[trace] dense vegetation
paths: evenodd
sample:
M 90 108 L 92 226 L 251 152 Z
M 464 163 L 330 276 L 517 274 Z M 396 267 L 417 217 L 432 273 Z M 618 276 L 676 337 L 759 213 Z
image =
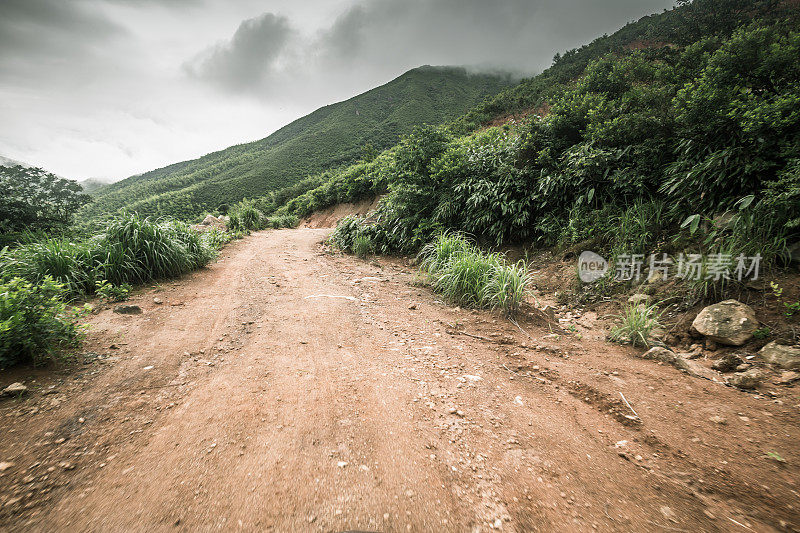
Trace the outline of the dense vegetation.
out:
M 72 223 L 73 216 L 79 208 L 89 202 L 89 197 L 83 193 L 81 187 L 75 182 L 58 177 L 39 168 L 33 168 L 20 165 L 0 166 L 0 242 L 0 247 L 19 238 L 19 234 L 23 232 L 52 231 L 64 229 Z
M 493 245 L 530 241 L 543 246 L 580 244 L 616 254 L 687 251 L 751 256 L 760 253 L 767 264 L 783 261 L 788 243 L 800 240 L 800 37 L 796 10 L 774 2 L 698 1 L 625 27 L 621 32 L 559 57 L 546 73 L 498 96 L 491 111 L 514 111 L 509 94 L 525 95 L 531 87 L 539 87 L 537 111 L 520 120 L 462 135 L 456 126 L 420 129 L 374 159 L 325 176 L 320 185 L 281 205 L 276 212 L 302 215 L 326 205 L 386 193 L 376 215 L 365 221 L 348 220 L 339 231 L 366 236 L 379 252 L 414 252 L 441 232 L 455 228 Z M 664 39 L 643 48 L 620 43 Z
M 438 124 L 455 118 L 480 101 L 511 84 L 507 78 L 493 75 L 470 75 L 464 69 L 423 67 L 407 72 L 393 81 L 343 102 L 326 106 L 284 127 L 262 140 L 235 146 L 199 158 L 142 174 L 102 188 L 94 192 L 95 201 L 81 212 L 83 220 L 98 219 L 124 208 L 145 215 L 174 217 L 189 220 L 248 197 L 261 197 L 274 190 L 293 185 L 310 175 L 353 162 L 395 144 L 401 135 L 411 132 L 414 126 L 427 123 Z

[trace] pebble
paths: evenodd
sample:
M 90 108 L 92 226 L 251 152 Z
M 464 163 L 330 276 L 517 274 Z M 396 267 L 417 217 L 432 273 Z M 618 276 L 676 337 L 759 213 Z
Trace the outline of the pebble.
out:
M 13 467 L 15 463 L 11 462 L 0 462 L 0 472 L 3 472 Z

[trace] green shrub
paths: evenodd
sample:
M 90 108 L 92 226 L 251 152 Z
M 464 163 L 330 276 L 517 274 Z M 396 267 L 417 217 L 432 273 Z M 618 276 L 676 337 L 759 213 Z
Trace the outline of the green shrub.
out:
M 422 269 L 430 274 L 435 274 L 443 268 L 450 260 L 454 255 L 469 252 L 475 252 L 476 248 L 463 234 L 452 232 L 445 232 L 433 241 L 425 245 L 418 255 Z
M 118 302 L 126 300 L 132 288 L 130 284 L 124 284 L 117 286 L 110 283 L 106 280 L 98 280 L 96 283 L 96 293 L 99 298 L 111 302 Z
M 245 199 L 232 207 L 229 211 L 228 216 L 230 217 L 229 224 L 230 229 L 236 232 L 247 232 L 262 229 L 263 216 L 260 210 L 256 208 L 255 203 L 251 200 Z
M 347 252 L 352 252 L 355 238 L 361 231 L 362 218 L 350 215 L 340 219 L 334 231 L 328 241 L 341 250 Z
M 501 254 L 482 252 L 461 234 L 441 234 L 435 241 L 425 246 L 420 254 L 422 269 L 430 274 L 433 289 L 445 296 L 448 300 L 472 307 L 501 309 L 508 315 L 515 313 L 526 296 L 529 276 L 523 262 L 510 265 Z
M 233 239 L 233 235 L 229 232 L 220 229 L 215 227 L 212 227 L 201 234 L 201 238 L 207 246 L 214 250 L 218 250 Z
M 267 218 L 266 226 L 273 229 L 290 228 L 296 227 L 299 221 L 298 217 L 294 215 L 276 215 Z
M 640 344 L 646 347 L 650 345 L 650 335 L 653 329 L 660 327 L 660 314 L 656 305 L 646 306 L 642 304 L 637 305 L 633 304 L 628 304 L 623 308 L 623 312 L 619 317 L 619 324 L 612 329 L 609 335 L 609 339 L 615 342 L 629 343 L 635 346 Z
M 14 277 L 0 284 L 0 368 L 22 363 L 40 364 L 60 358 L 65 349 L 75 345 L 79 339 L 80 328 L 76 323 L 77 313 L 69 313 L 63 299 L 66 292 L 66 286 L 46 276 L 36 284 L 18 277 Z

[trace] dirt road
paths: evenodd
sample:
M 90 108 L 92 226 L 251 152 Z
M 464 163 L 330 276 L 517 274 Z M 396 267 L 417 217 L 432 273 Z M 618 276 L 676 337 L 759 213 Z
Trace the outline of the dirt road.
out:
M 532 318 L 517 326 L 495 314 L 451 308 L 415 282 L 416 274 L 400 260 L 363 261 L 326 252 L 320 244 L 329 230 L 299 229 L 257 233 L 228 247 L 216 264 L 181 280 L 142 290 L 130 303 L 143 307 L 143 314 L 128 316 L 105 310 L 92 317 L 85 366 L 61 371 L 25 371 L 6 380 L 24 379 L 34 389 L 27 399 L 0 402 L 0 461 L 14 464 L 0 473 L 0 530 L 151 531 L 245 530 L 250 531 L 491 531 L 765 531 L 800 528 L 798 397 L 796 388 L 769 396 L 748 394 L 631 356 L 631 351 L 604 342 L 605 331 L 587 326 L 582 337 L 554 336 Z M 786 462 L 769 459 L 767 452 L 778 453 Z

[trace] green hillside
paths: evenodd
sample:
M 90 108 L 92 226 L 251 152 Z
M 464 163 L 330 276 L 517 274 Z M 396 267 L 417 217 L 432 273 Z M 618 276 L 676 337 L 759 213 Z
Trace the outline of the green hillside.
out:
M 169 215 L 186 219 L 193 218 L 224 204 L 230 204 L 247 197 L 263 196 L 270 191 L 291 185 L 311 174 L 350 163 L 363 156 L 365 144 L 381 150 L 395 144 L 399 138 L 420 124 L 439 124 L 456 118 L 483 100 L 510 85 L 509 78 L 493 75 L 473 75 L 460 68 L 426 66 L 411 70 L 391 82 L 345 101 L 323 107 L 289 124 L 262 140 L 234 146 L 191 161 L 182 162 L 129 178 L 98 191 L 94 202 L 83 210 L 79 218 L 90 220 L 125 209 L 149 215 Z
M 372 160 L 322 174 L 316 187 L 278 193 L 256 205 L 274 216 L 302 216 L 331 205 L 385 194 L 375 215 L 366 220 L 344 221 L 342 242 L 351 243 L 357 236 L 365 247 L 385 252 L 415 252 L 441 232 L 459 230 L 490 244 L 533 243 L 545 247 L 582 245 L 614 256 L 660 252 L 677 256 L 687 250 L 719 258 L 760 257 L 764 265 L 786 264 L 790 248 L 800 240 L 800 32 L 800 7 L 787 1 L 698 0 L 643 19 L 556 58 L 552 68 L 505 91 L 448 125 L 421 129 Z M 723 288 L 733 278 L 700 279 L 693 289 L 705 296 Z

